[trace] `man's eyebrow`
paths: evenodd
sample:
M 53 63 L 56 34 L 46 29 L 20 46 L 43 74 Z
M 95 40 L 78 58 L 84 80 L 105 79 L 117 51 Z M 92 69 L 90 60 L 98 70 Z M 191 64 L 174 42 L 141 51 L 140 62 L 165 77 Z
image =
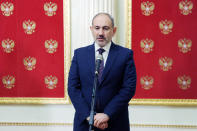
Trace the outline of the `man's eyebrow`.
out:
M 107 28 L 105 27 L 110 28 L 110 26 L 96 26 L 95 24 L 95 27 Z
M 107 28 L 105 27 L 110 28 L 110 26 L 109 26 L 103 26 L 103 28 Z

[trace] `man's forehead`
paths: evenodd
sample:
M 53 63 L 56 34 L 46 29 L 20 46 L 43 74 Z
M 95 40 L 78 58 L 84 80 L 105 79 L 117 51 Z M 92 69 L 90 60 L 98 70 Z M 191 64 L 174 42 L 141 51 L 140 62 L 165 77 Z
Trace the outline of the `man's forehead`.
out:
M 93 19 L 102 18 L 110 19 L 109 16 L 108 16 L 105 14 L 99 14 L 101 15 L 98 15 Z
M 93 26 L 108 26 L 112 26 L 112 22 L 110 18 L 106 15 L 105 14 L 101 14 L 101 15 L 96 16 L 93 21 Z M 105 25 L 103 25 L 103 24 L 104 24 Z
M 112 26 L 108 25 L 97 25 L 95 24 L 92 26 L 97 27 L 102 27 L 100 28 L 106 27 L 110 28 Z

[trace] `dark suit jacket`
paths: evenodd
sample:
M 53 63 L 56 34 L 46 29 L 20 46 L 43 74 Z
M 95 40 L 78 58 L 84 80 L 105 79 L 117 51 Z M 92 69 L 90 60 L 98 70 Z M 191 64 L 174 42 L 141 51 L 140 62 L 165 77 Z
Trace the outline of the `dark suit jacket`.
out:
M 98 87 L 96 97 L 97 105 L 99 101 L 99 107 L 96 108 L 96 112 L 102 112 L 106 114 L 110 117 L 109 128 L 105 131 L 129 131 L 128 105 L 128 103 L 134 95 L 136 87 L 136 71 L 133 58 L 133 54 L 132 50 L 116 45 L 112 42 L 108 56 L 103 73 L 101 82 Z M 76 111 L 74 121 L 74 131 L 88 131 L 88 127 L 89 127 L 88 123 L 86 119 L 90 114 L 91 102 L 91 98 L 93 87 L 95 67 L 95 50 L 94 45 L 92 45 L 75 50 L 74 55 L 70 69 L 68 81 L 68 93 L 70 97 Z

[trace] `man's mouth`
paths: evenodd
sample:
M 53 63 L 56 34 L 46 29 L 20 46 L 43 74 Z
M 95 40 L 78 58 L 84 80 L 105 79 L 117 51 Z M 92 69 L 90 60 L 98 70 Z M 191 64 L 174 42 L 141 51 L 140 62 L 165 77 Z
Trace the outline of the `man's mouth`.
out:
M 97 38 L 97 40 L 105 40 L 105 38 Z

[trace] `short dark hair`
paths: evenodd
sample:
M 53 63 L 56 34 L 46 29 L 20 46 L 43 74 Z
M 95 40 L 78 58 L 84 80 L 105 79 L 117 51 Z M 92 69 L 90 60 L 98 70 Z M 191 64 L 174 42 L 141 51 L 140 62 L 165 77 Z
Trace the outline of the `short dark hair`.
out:
M 114 19 L 111 15 L 107 13 L 102 12 L 97 14 L 93 17 L 92 22 L 92 26 L 93 24 L 93 22 L 96 17 L 100 15 L 104 15 L 108 16 L 111 21 L 112 25 L 113 28 L 114 26 Z

